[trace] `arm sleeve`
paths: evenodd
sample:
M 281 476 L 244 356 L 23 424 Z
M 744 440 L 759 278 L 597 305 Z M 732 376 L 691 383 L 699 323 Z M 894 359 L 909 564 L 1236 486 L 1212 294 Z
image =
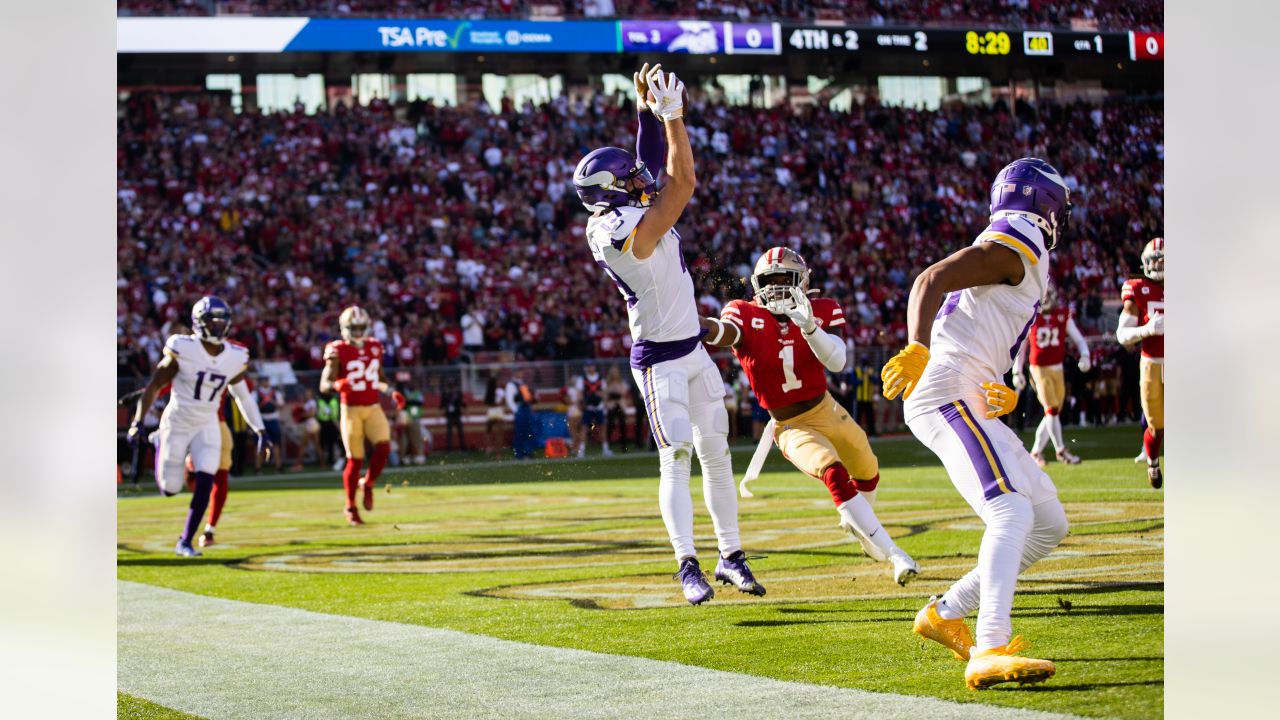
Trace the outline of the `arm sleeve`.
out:
M 230 386 L 229 390 L 236 402 L 247 424 L 256 432 L 262 432 L 265 427 L 255 398 L 245 382 L 241 381 Z
M 1075 344 L 1080 358 L 1089 358 L 1089 350 L 1087 341 L 1083 334 L 1075 323 L 1074 318 L 1069 318 L 1067 322 L 1066 330 L 1069 337 Z
M 657 117 L 650 110 L 639 110 L 638 115 L 638 127 L 636 147 L 636 156 L 648 167 L 656 182 L 660 172 L 664 169 L 666 153 L 665 131 Z
M 1128 313 L 1122 312 L 1119 317 L 1119 322 L 1116 334 L 1117 340 L 1126 347 L 1130 347 L 1142 341 L 1146 337 L 1143 327 L 1139 325 L 1139 319 L 1134 315 Z
M 844 340 L 839 336 L 828 333 L 820 327 L 809 334 L 802 333 L 815 355 L 827 370 L 837 373 L 842 371 L 846 364 L 846 354 Z

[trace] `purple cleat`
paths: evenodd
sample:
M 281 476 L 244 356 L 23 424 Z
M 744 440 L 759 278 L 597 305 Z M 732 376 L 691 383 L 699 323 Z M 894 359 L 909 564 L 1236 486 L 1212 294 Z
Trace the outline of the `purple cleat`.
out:
M 203 554 L 194 549 L 191 544 L 180 539 L 175 548 L 176 555 L 182 557 L 199 557 Z
M 741 549 L 726 557 L 720 557 L 715 572 L 715 579 L 736 586 L 739 591 L 762 597 L 766 592 L 765 588 L 755 578 L 747 563 L 745 554 Z
M 679 570 L 672 578 L 680 581 L 685 598 L 691 604 L 698 605 L 714 597 L 714 590 L 707 581 L 696 558 L 689 557 L 682 562 Z

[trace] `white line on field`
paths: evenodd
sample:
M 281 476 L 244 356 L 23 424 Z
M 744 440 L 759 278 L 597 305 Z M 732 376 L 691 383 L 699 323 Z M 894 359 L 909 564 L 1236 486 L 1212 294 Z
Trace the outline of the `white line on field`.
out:
M 214 719 L 347 718 L 683 718 L 742 713 L 755 719 L 850 718 L 1063 718 L 1068 716 L 919 697 L 789 682 L 655 660 L 519 643 L 454 631 L 212 598 L 120 580 L 118 584 L 118 689 L 182 711 Z M 960 665 L 956 664 L 956 683 L 962 682 Z

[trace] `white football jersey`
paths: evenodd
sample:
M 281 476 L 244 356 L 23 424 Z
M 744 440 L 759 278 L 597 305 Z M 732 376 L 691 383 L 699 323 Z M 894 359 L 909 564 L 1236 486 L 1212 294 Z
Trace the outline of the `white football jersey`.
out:
M 171 335 L 166 342 L 164 352 L 176 359 L 179 373 L 173 378 L 169 401 L 161 418 L 161 427 L 194 428 L 216 421 L 224 390 L 230 381 L 247 369 L 250 357 L 248 349 L 236 343 L 224 341 L 222 353 L 210 355 L 196 335 Z
M 631 252 L 637 228 L 647 209 L 628 206 L 620 206 L 590 218 L 587 224 L 586 235 L 596 261 L 612 279 L 627 302 L 630 330 L 634 341 L 665 342 L 686 340 L 700 334 L 700 324 L 692 279 L 685 264 L 681 250 L 679 234 L 672 228 L 665 233 L 651 256 L 640 261 Z
M 1011 366 L 1039 311 L 1048 282 L 1049 257 L 1041 231 L 1030 221 L 1020 216 L 1010 216 L 993 221 L 973 243 L 994 242 L 1008 247 L 1021 255 L 1025 271 L 1023 281 L 1017 286 L 998 284 L 979 286 L 949 293 L 938 312 L 932 329 L 928 369 L 904 406 L 907 418 L 963 397 L 971 396 L 976 386 L 986 382 L 999 382 Z

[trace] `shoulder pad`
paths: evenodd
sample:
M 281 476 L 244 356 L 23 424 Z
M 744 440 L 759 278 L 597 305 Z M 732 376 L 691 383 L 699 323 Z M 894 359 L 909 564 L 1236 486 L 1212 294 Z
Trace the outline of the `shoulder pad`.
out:
M 1032 222 L 1017 216 L 1001 217 L 992 223 L 979 235 L 974 244 L 985 242 L 995 242 L 1010 248 L 1021 254 L 1033 265 L 1037 264 L 1046 252 L 1041 231 Z
M 626 252 L 628 242 L 645 214 L 646 209 L 628 206 L 618 206 L 594 218 L 589 222 L 588 231 L 589 238 L 593 243 L 602 247 L 607 244 L 621 252 Z

